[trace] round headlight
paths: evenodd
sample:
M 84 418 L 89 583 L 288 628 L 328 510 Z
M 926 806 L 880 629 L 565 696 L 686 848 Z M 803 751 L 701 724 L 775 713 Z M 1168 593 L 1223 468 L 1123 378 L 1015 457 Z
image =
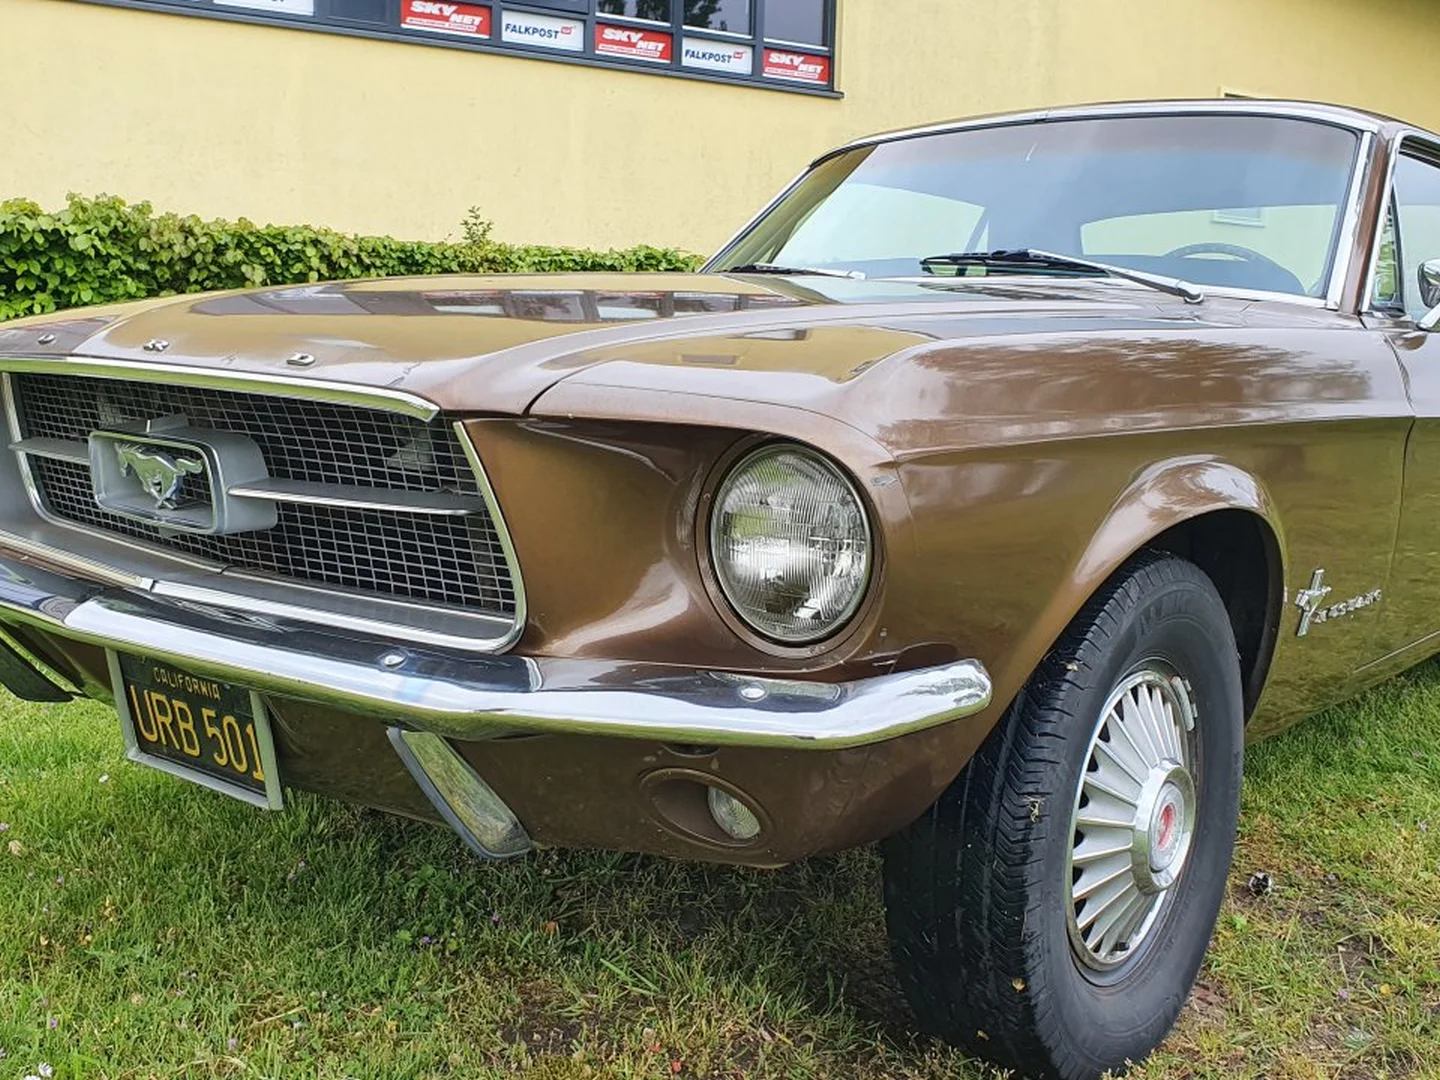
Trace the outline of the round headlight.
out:
M 823 639 L 844 625 L 861 605 L 869 579 L 872 541 L 865 511 L 855 488 L 839 470 L 822 456 L 795 445 L 772 445 L 755 451 L 735 465 L 715 495 L 710 526 L 712 564 L 724 595 L 742 619 L 760 633 L 785 644 L 804 644 Z

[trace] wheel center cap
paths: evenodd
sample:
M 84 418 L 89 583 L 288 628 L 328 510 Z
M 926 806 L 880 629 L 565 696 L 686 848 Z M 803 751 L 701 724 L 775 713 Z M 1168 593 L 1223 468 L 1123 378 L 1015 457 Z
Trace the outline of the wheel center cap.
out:
M 1161 893 L 1175 883 L 1183 869 L 1193 841 L 1196 805 L 1194 783 L 1187 770 L 1173 761 L 1165 761 L 1156 766 L 1143 786 L 1137 805 L 1133 829 L 1132 865 L 1138 887 L 1146 894 Z
M 1179 841 L 1184 824 L 1183 798 L 1180 791 L 1168 783 L 1161 794 L 1154 816 L 1150 832 L 1152 838 L 1151 853 L 1151 865 L 1153 870 L 1160 871 L 1169 869 L 1180 849 Z

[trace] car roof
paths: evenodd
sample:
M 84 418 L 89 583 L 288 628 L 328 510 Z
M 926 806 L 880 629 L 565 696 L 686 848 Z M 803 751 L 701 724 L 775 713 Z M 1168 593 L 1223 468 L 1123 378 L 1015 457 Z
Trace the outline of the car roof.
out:
M 1069 119 L 1192 114 L 1208 115 L 1225 114 L 1285 117 L 1323 122 L 1388 138 L 1399 133 L 1415 133 L 1440 142 L 1440 136 L 1388 116 L 1355 108 L 1317 102 L 1239 98 L 1116 102 L 1079 105 L 985 115 L 884 132 L 858 138 L 821 156 L 814 164 L 850 148 L 966 129 Z

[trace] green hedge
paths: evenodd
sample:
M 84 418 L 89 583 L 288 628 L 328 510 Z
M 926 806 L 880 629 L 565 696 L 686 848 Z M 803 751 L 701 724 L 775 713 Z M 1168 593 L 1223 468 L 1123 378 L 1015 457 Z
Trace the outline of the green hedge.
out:
M 65 308 L 171 294 L 264 285 L 414 274 L 579 271 L 664 271 L 693 269 L 701 260 L 682 251 L 644 246 L 608 251 L 504 243 L 491 238 L 491 226 L 473 208 L 463 225 L 463 240 L 436 243 L 344 234 L 311 226 L 257 226 L 243 219 L 233 222 L 155 212 L 149 203 L 130 204 L 110 196 L 87 198 L 71 194 L 64 209 L 47 213 L 31 200 L 13 199 L 0 203 L 0 319 L 46 313 Z

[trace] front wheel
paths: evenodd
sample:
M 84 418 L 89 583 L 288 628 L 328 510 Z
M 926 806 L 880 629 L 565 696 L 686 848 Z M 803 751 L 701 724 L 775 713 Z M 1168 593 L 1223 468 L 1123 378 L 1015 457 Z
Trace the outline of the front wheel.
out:
M 1166 1036 L 1188 997 L 1218 916 L 1233 851 L 1243 752 L 1243 710 L 1238 656 L 1227 612 L 1210 579 L 1191 562 L 1152 552 L 1139 557 L 1111 579 L 1067 629 L 975 758 L 924 817 L 883 845 L 887 919 L 898 975 L 923 1026 L 969 1052 L 1038 1080 L 1092 1080 L 1145 1059 Z

